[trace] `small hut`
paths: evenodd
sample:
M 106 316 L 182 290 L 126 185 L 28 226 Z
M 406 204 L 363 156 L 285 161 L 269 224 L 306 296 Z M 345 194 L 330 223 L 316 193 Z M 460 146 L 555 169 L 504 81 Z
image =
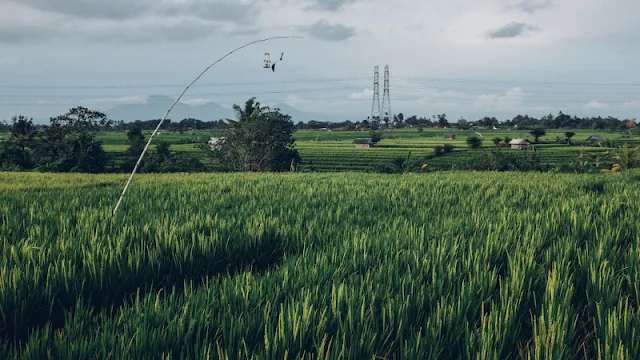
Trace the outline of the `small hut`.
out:
M 360 139 L 355 139 L 354 141 L 356 148 L 366 148 L 375 147 L 376 143 L 374 142 L 373 142 L 371 138 L 364 138 Z
M 527 149 L 530 144 L 529 140 L 520 138 L 521 139 L 514 139 L 509 142 L 509 145 L 511 145 L 511 149 L 517 149 L 522 150 Z
M 445 140 L 455 140 L 456 136 L 455 134 L 445 134 L 444 137 Z

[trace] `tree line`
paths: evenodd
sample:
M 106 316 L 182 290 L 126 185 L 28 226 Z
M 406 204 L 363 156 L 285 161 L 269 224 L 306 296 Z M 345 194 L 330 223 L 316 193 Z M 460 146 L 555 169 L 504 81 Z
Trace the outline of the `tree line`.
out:
M 430 117 L 406 116 L 402 113 L 398 113 L 391 118 L 379 119 L 366 119 L 359 121 L 346 120 L 341 122 L 333 122 L 313 120 L 307 122 L 301 121 L 294 126 L 298 130 L 317 130 L 321 129 L 344 130 L 377 130 L 381 128 L 454 128 L 465 130 L 475 127 L 485 128 L 500 127 L 511 127 L 526 130 L 535 128 L 556 129 L 584 129 L 622 131 L 635 128 L 638 124 L 636 119 L 621 119 L 614 117 L 581 117 L 565 114 L 561 110 L 557 115 L 549 114 L 538 118 L 527 115 L 517 115 L 511 119 L 499 120 L 495 117 L 485 117 L 472 121 L 460 117 L 454 122 L 450 121 L 446 114 L 438 114 Z M 178 132 L 194 130 L 224 130 L 229 128 L 229 119 L 222 119 L 210 121 L 204 121 L 192 118 L 187 118 L 177 122 L 167 118 L 162 126 L 165 130 Z M 96 124 L 96 129 L 102 131 L 116 130 L 121 131 L 126 131 L 133 127 L 138 127 L 144 130 L 154 130 L 162 119 L 138 120 L 130 122 L 107 120 L 103 123 Z M 10 125 L 5 122 L 0 122 L 0 134 L 9 132 Z M 37 130 L 44 125 L 34 125 Z
M 82 107 L 74 107 L 64 114 L 50 119 L 49 125 L 35 125 L 33 120 L 22 115 L 14 116 L 10 122 L 4 122 L 2 128 L 8 135 L 0 143 L 0 170 L 33 170 L 59 172 L 83 172 L 87 173 L 126 172 L 133 170 L 147 142 L 142 131 L 157 127 L 159 120 L 141 121 L 125 124 L 111 121 L 104 113 Z M 221 171 L 286 171 L 300 162 L 299 155 L 293 147 L 295 126 L 289 115 L 283 114 L 278 110 L 263 106 L 252 97 L 243 106 L 233 105 L 238 119 L 214 122 L 204 122 L 194 119 L 184 119 L 177 127 L 171 123 L 163 123 L 163 129 L 205 129 L 210 125 L 223 130 L 222 141 L 212 152 L 205 143 L 200 145 L 215 167 Z M 176 156 L 167 142 L 157 140 L 154 152 L 149 150 L 140 165 L 138 172 L 174 172 L 203 171 L 205 166 L 199 157 Z M 115 166 L 107 167 L 109 158 L 97 136 L 98 132 L 125 128 L 129 145 L 126 151 L 118 156 L 120 162 Z
M 476 127 L 484 128 L 501 127 L 510 127 L 526 130 L 535 128 L 556 129 L 584 129 L 621 131 L 637 127 L 637 119 L 620 119 L 613 117 L 583 117 L 573 116 L 560 112 L 556 115 L 550 114 L 538 118 L 527 115 L 518 115 L 512 118 L 500 121 L 495 117 L 485 117 L 471 122 L 463 117 L 452 123 L 445 114 L 438 114 L 431 117 L 419 117 L 415 115 L 407 117 L 402 113 L 396 114 L 392 118 L 378 119 L 367 119 L 360 121 L 327 122 L 320 121 L 298 122 L 297 129 L 310 129 L 314 130 L 323 129 L 364 130 L 377 130 L 381 128 L 454 128 L 466 130 Z

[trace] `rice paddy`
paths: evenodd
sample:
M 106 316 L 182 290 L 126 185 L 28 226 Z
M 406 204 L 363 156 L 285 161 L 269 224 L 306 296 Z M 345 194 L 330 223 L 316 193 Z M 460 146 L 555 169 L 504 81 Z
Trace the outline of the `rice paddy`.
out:
M 528 131 L 518 130 L 480 130 L 483 134 L 483 147 L 479 149 L 470 149 L 466 143 L 467 136 L 478 136 L 473 130 L 442 129 L 425 129 L 421 134 L 415 129 L 400 129 L 385 135 L 393 137 L 382 139 L 375 148 L 357 149 L 352 140 L 370 136 L 368 131 L 351 131 L 299 130 L 294 135 L 296 142 L 295 146 L 302 158 L 297 171 L 310 172 L 377 172 L 381 166 L 395 164 L 399 159 L 404 160 L 410 151 L 414 160 L 421 159 L 428 163 L 430 170 L 441 170 L 462 169 L 480 155 L 497 149 L 491 140 L 496 137 L 501 138 L 532 138 Z M 558 167 L 576 162 L 582 151 L 590 161 L 597 156 L 603 157 L 603 152 L 613 150 L 605 141 L 584 147 L 555 143 L 559 139 L 564 139 L 564 130 L 547 130 L 547 135 L 540 138 L 543 144 L 534 145 L 539 154 L 541 164 Z M 176 155 L 183 158 L 196 157 L 206 165 L 209 172 L 217 169 L 206 151 L 196 145 L 205 142 L 212 136 L 221 136 L 216 131 L 193 131 L 182 134 L 167 132 L 161 133 L 156 139 L 169 142 Z M 128 146 L 125 133 L 106 132 L 99 135 L 110 158 L 109 165 L 117 168 Z M 576 134 L 572 140 L 579 142 L 586 140 L 589 136 L 596 135 L 619 144 L 628 143 L 634 147 L 640 144 L 640 136 L 616 132 L 581 130 L 573 130 Z M 453 146 L 453 151 L 434 157 L 434 148 L 446 144 Z M 455 140 L 444 140 L 444 134 L 456 134 Z M 502 150 L 508 153 L 523 153 L 519 150 L 512 150 L 507 146 Z M 152 143 L 151 152 L 156 147 Z
M 47 358 L 219 359 L 441 359 L 445 358 L 522 359 L 633 359 L 640 355 L 640 172 L 607 175 L 445 172 L 401 176 L 346 172 L 305 174 L 142 174 L 137 176 L 116 218 L 110 216 L 127 176 L 0 172 L 0 358 L 39 359 Z

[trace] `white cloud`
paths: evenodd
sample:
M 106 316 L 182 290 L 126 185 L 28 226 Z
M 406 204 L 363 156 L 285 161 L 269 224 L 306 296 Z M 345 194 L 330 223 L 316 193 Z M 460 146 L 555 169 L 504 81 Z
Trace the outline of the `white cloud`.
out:
M 95 98 L 87 99 L 82 101 L 89 103 L 100 103 L 123 104 L 143 104 L 147 102 L 147 98 L 142 96 L 125 96 L 121 97 L 115 97 Z
M 481 109 L 485 111 L 514 111 L 521 110 L 524 106 L 525 93 L 520 87 L 516 87 L 506 91 L 504 94 L 484 94 L 477 97 L 473 105 L 474 108 Z
M 585 105 L 585 108 L 592 109 L 602 109 L 609 108 L 609 106 L 608 104 L 593 100 L 591 101 Z
M 303 99 L 303 98 L 299 96 L 294 94 L 295 95 L 289 95 L 284 102 L 287 105 L 294 107 L 296 107 L 302 104 L 305 104 L 309 102 L 309 100 Z
M 186 105 L 197 106 L 203 105 L 216 102 L 214 100 L 205 98 L 192 98 L 194 99 L 189 99 L 181 100 L 178 102 Z
M 636 100 L 638 101 L 630 101 L 623 104 L 626 107 L 631 108 L 635 108 L 640 109 L 640 100 Z
M 349 99 L 359 100 L 366 99 L 372 99 L 373 97 L 373 93 L 374 93 L 372 89 L 367 88 L 360 92 L 354 93 L 353 93 L 348 96 Z

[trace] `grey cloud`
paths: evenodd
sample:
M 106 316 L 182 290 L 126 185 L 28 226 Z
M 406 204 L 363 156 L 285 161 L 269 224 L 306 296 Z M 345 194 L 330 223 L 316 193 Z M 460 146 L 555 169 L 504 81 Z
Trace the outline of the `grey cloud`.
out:
M 317 9 L 325 11 L 331 11 L 333 12 L 338 11 L 349 5 L 363 0 L 313 0 L 314 5 L 308 8 L 312 10 Z
M 301 30 L 307 32 L 312 37 L 320 40 L 337 42 L 346 40 L 356 35 L 356 29 L 353 27 L 349 27 L 339 24 L 332 24 L 323 19 L 307 27 L 301 27 Z
M 237 0 L 226 0 L 212 1 L 199 0 L 181 4 L 175 4 L 165 9 L 164 14 L 171 15 L 176 13 L 196 16 L 202 19 L 209 20 L 223 21 L 246 24 L 255 22 L 260 14 L 262 8 L 256 0 L 249 3 L 243 3 Z
M 521 36 L 528 32 L 533 31 L 539 30 L 539 28 L 528 24 L 512 22 L 512 23 L 507 24 L 500 28 L 495 30 L 489 31 L 488 36 L 493 39 L 504 38 L 513 38 Z
M 190 19 L 183 19 L 174 23 L 156 23 L 140 26 L 120 27 L 98 32 L 86 34 L 89 40 L 99 40 L 107 42 L 115 42 L 142 43 L 158 41 L 179 42 L 186 42 L 204 39 L 209 37 L 215 33 L 221 31 L 220 25 L 211 22 L 197 21 Z
M 150 0 L 137 0 L 133 1 L 123 0 L 20 0 L 13 2 L 45 12 L 61 14 L 86 18 L 109 19 L 128 19 L 135 18 L 144 14 L 152 9 L 154 5 L 154 1 Z
M 237 28 L 226 33 L 229 36 L 237 36 L 254 35 L 259 34 L 262 29 L 259 27 L 254 27 L 252 28 Z
M 9 43 L 13 44 L 24 43 L 40 43 L 50 41 L 75 39 L 86 42 L 93 42 L 97 41 L 113 43 L 138 43 L 159 41 L 180 42 L 191 41 L 206 38 L 217 32 L 221 31 L 218 24 L 195 19 L 183 19 L 179 21 L 161 21 L 152 23 L 120 22 L 116 23 L 86 22 L 73 22 L 53 28 L 45 25 L 22 26 L 10 25 L 4 26 L 0 23 L 0 43 Z
M 532 13 L 538 10 L 544 9 L 550 6 L 553 0 L 506 0 L 507 7 L 513 9 L 517 9 L 528 13 Z
M 56 31 L 51 29 L 47 29 L 41 26 L 30 26 L 10 24 L 0 23 L 0 43 L 17 44 L 42 40 L 48 40 L 56 36 Z
M 156 0 L 18 0 L 9 0 L 19 4 L 42 11 L 86 19 L 96 19 L 125 20 L 154 15 L 161 15 L 169 17 L 182 16 L 194 16 L 202 19 L 242 23 L 255 21 L 262 8 L 256 0 L 252 0 L 248 3 L 237 0 L 193 0 L 171 3 L 163 3 Z

